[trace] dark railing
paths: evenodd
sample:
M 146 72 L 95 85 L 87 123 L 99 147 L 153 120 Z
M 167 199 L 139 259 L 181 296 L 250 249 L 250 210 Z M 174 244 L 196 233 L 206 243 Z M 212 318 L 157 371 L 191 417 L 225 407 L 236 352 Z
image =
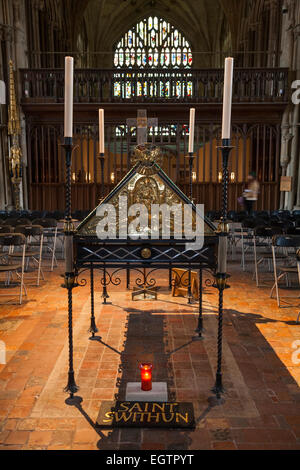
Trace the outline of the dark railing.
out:
M 76 69 L 74 76 L 74 99 L 75 103 L 165 102 L 192 103 L 222 103 L 224 69 L 205 69 L 199 70 L 175 69 L 171 70 L 163 69 L 111 69 L 107 70 L 85 69 Z M 288 76 L 288 69 L 280 68 L 240 68 L 236 68 L 234 74 L 234 80 L 233 101 L 237 103 L 286 103 L 289 97 Z M 22 93 L 22 103 L 62 103 L 64 99 L 64 69 L 21 69 Z M 126 98 L 126 90 L 130 92 Z

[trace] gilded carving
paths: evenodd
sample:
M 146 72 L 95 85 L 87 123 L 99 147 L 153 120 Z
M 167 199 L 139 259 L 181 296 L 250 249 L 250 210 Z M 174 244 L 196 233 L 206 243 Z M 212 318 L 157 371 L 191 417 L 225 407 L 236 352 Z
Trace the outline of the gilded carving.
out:
M 134 173 L 129 181 L 119 189 L 113 197 L 109 198 L 105 201 L 115 207 L 117 216 L 117 234 L 122 221 L 130 224 L 131 218 L 127 218 L 128 208 L 135 204 L 145 204 L 149 215 L 149 226 L 151 223 L 151 206 L 154 204 L 160 205 L 165 204 L 171 207 L 175 205 L 181 204 L 183 213 L 184 201 L 176 191 L 171 180 L 169 184 L 161 177 L 162 171 L 157 162 L 161 160 L 160 149 L 148 146 L 146 147 L 137 147 L 135 152 L 136 160 L 140 165 L 136 167 L 137 173 Z M 95 236 L 97 224 L 102 219 L 96 214 L 82 226 L 78 230 L 78 234 L 85 236 Z M 174 227 L 174 218 L 171 216 L 168 223 L 170 230 L 170 237 L 175 236 L 177 227 Z M 119 200 L 120 196 L 127 197 L 127 211 L 119 208 Z M 167 221 L 162 219 L 162 215 L 160 212 L 158 227 L 161 234 L 163 225 L 166 230 Z M 208 225 L 204 223 L 205 227 L 205 233 L 213 233 Z M 194 212 L 192 216 L 193 224 L 195 230 L 196 217 Z M 184 222 L 184 217 L 182 216 L 182 225 Z M 184 227 L 182 226 L 182 233 L 184 233 Z
M 12 143 L 10 150 L 9 159 L 9 167 L 10 171 L 11 181 L 13 185 L 15 194 L 15 206 L 16 210 L 20 210 L 20 184 L 22 180 L 22 153 L 19 141 L 19 137 L 21 133 L 20 119 L 16 99 L 15 86 L 13 66 L 12 60 L 9 64 L 10 72 L 10 97 L 9 110 L 8 133 L 11 137 Z

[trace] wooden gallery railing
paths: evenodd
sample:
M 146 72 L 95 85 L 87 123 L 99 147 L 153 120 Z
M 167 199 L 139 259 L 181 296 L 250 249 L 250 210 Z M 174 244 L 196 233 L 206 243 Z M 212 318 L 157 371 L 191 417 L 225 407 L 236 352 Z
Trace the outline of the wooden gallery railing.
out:
M 109 69 L 105 70 L 89 69 L 75 69 L 74 98 L 75 103 L 152 102 L 163 102 L 172 100 L 178 102 L 221 103 L 223 90 L 223 69 L 217 69 L 188 70 L 176 69 L 171 70 L 165 69 Z M 278 68 L 242 69 L 236 68 L 234 74 L 234 85 L 233 98 L 234 102 L 247 103 L 266 103 L 271 102 L 285 103 L 288 99 L 288 69 Z M 64 69 L 21 69 L 22 95 L 22 103 L 31 102 L 39 103 L 44 102 L 61 103 L 64 99 Z

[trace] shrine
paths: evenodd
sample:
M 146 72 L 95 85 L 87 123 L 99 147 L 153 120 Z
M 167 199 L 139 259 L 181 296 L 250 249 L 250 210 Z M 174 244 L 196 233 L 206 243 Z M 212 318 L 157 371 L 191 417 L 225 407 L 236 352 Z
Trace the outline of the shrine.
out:
M 26 450 L 66 451 L 77 458 L 76 450 L 92 451 L 98 465 L 129 465 L 136 468 L 159 464 L 203 464 L 203 450 L 210 450 L 210 459 L 234 455 L 225 450 L 300 450 L 300 341 L 300 159 L 299 89 L 300 79 L 300 0 L 0 0 L 0 449 L 26 460 Z

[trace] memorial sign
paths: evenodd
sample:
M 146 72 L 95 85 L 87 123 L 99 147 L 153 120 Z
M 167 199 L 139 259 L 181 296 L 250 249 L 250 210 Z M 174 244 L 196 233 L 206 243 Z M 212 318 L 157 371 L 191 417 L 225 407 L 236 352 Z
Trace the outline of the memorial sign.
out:
M 184 402 L 180 403 L 176 402 L 131 402 L 121 401 L 113 402 L 102 402 L 98 417 L 96 421 L 97 427 L 105 428 L 122 427 L 157 427 L 180 428 L 195 428 L 195 422 L 193 404 Z

